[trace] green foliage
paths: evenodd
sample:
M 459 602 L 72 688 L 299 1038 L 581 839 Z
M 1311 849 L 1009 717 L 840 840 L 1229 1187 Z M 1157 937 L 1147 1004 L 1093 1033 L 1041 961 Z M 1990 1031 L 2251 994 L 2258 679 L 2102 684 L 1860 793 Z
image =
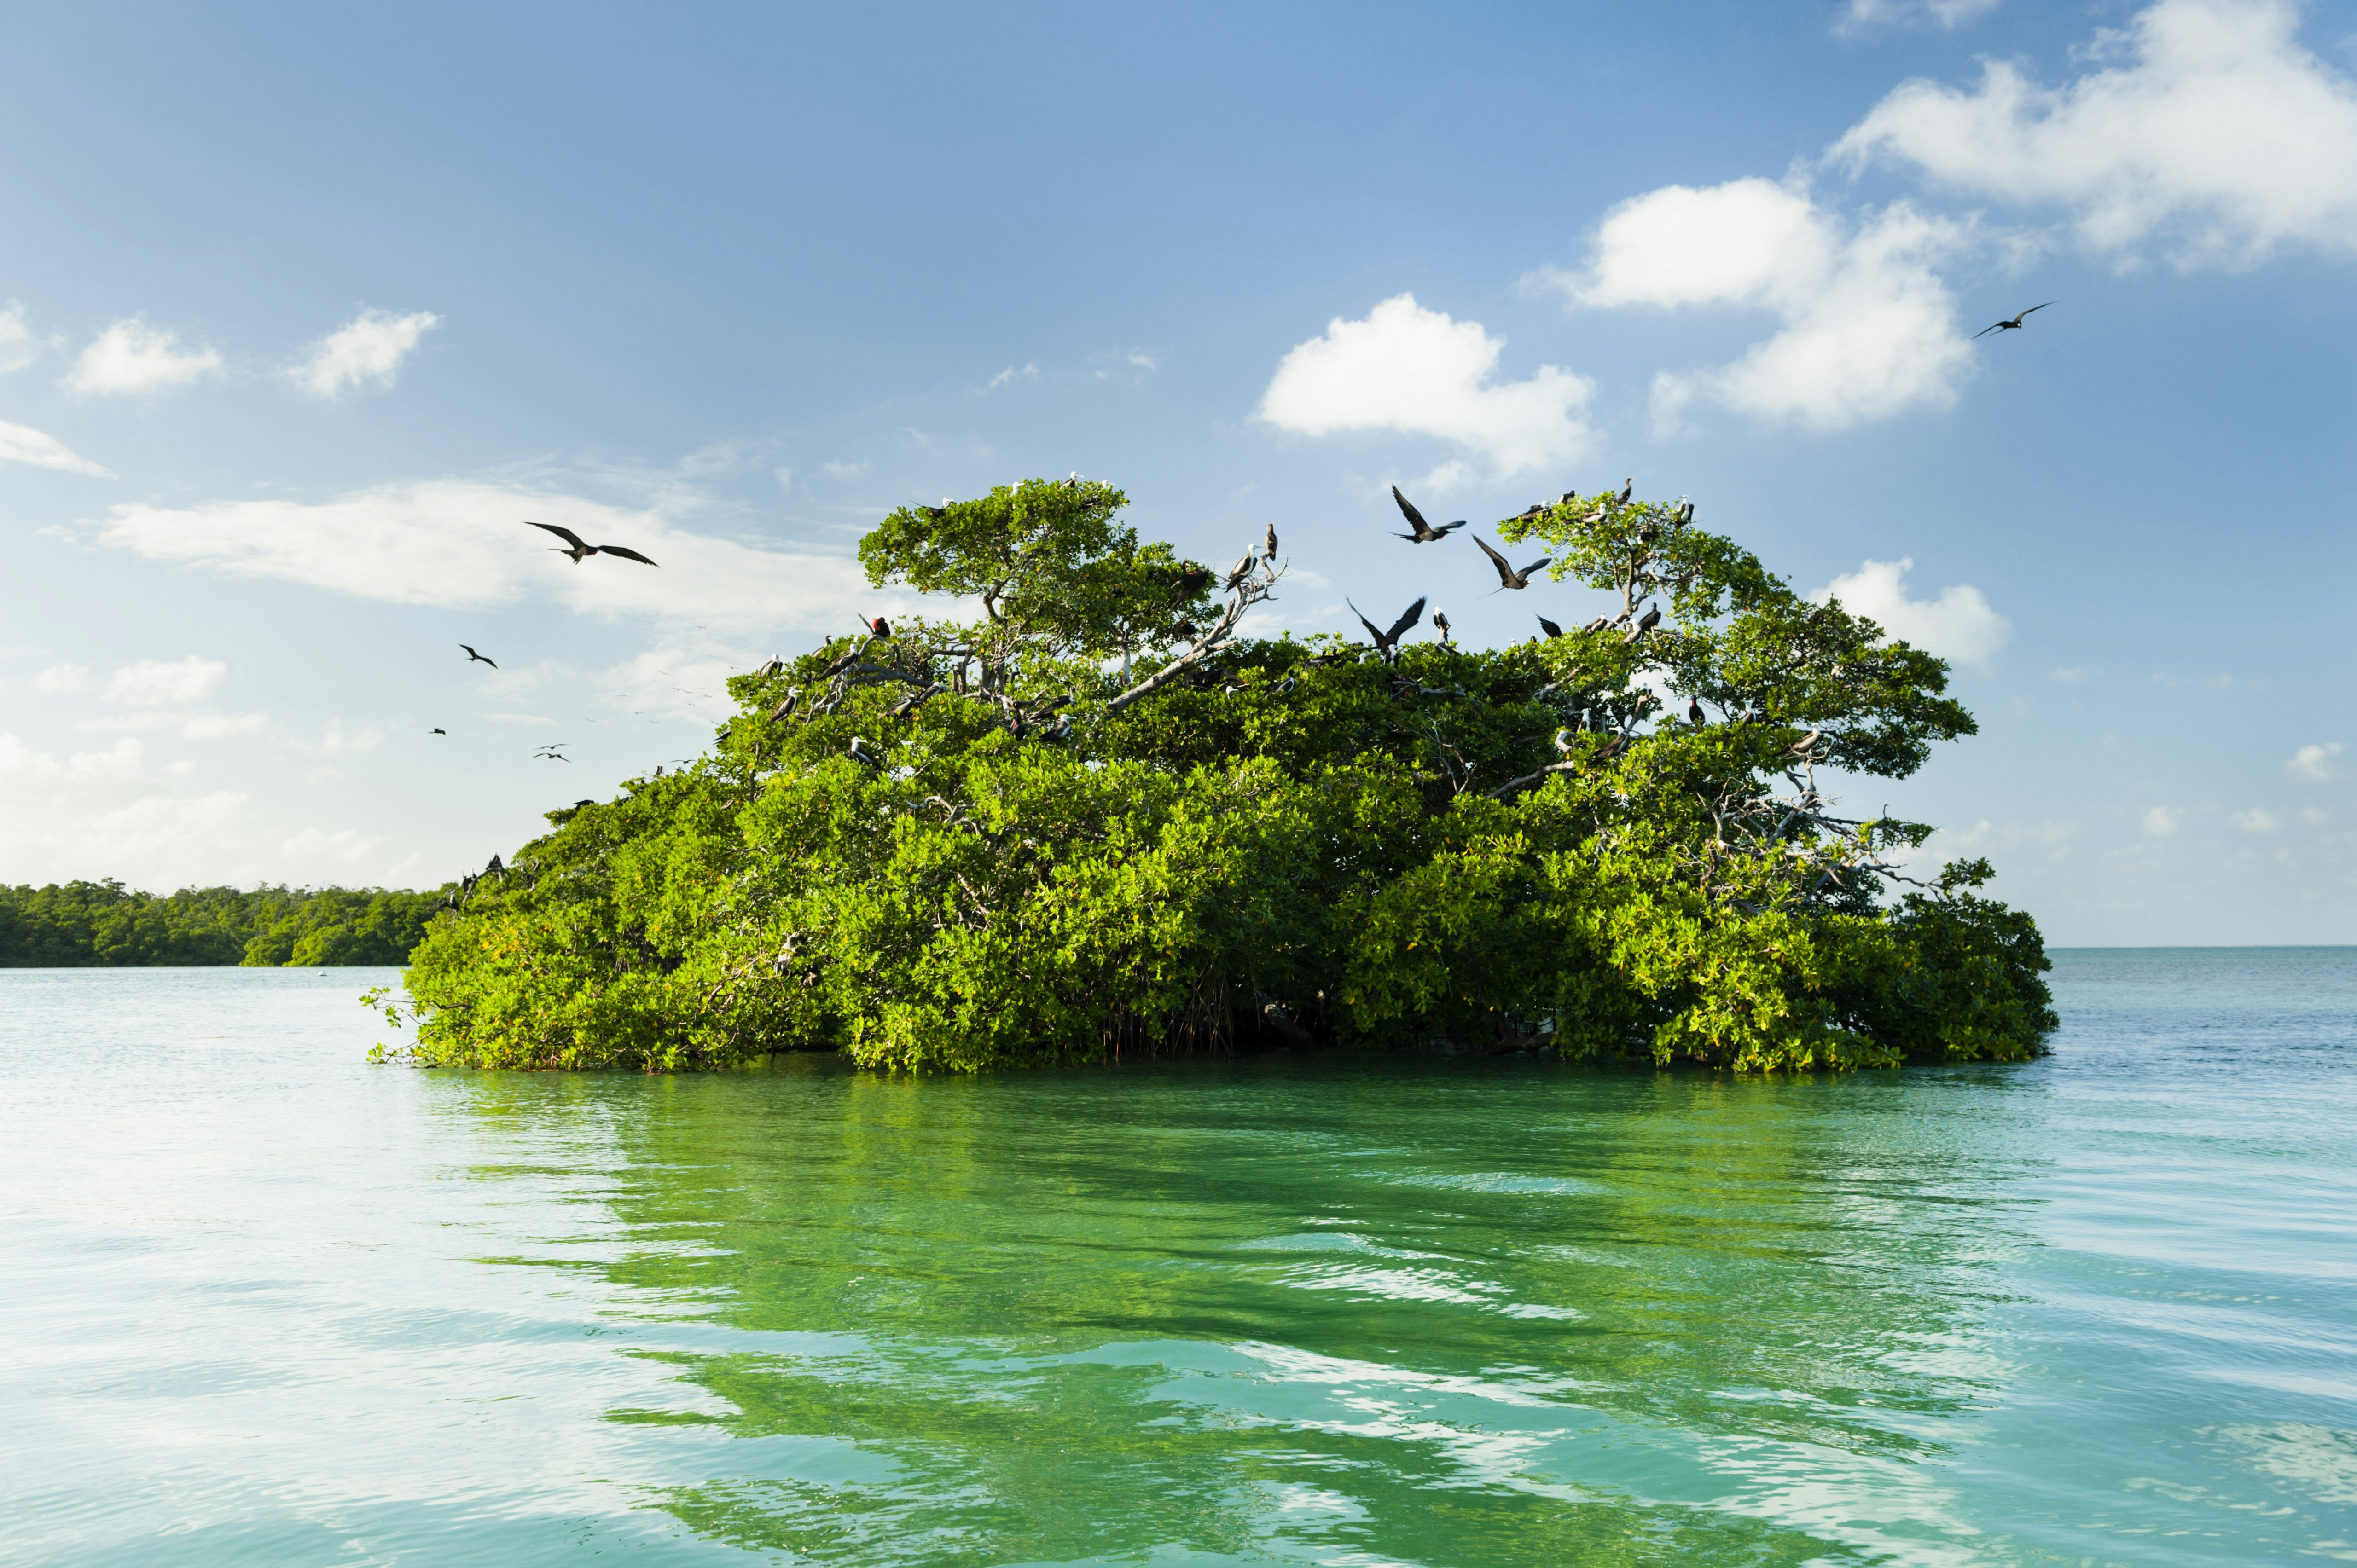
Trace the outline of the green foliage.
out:
M 312 890 L 264 886 L 247 892 L 231 887 L 187 888 L 165 897 L 133 891 L 113 879 L 41 886 L 0 885 L 0 967 L 167 966 L 248 964 L 319 967 L 402 964 L 420 939 L 439 894 L 326 888 Z
M 1390 655 L 1335 639 L 1247 639 L 1237 622 L 1284 575 L 1254 556 L 1213 574 L 1119 524 L 1120 491 L 1079 481 L 1028 481 L 973 501 L 893 512 L 860 547 L 871 581 L 977 602 L 978 620 L 901 618 L 887 639 L 843 639 L 730 682 L 739 710 L 694 767 L 631 784 L 616 800 L 550 812 L 551 830 L 435 917 L 409 972 L 421 1060 L 484 1066 L 696 1068 L 785 1049 L 843 1049 L 868 1066 L 963 1070 L 1264 1043 L 1526 1048 L 1767 1070 L 2029 1056 L 2053 1026 L 2035 926 L 1972 892 L 1988 874 L 1975 863 L 1927 886 L 1905 870 L 1928 824 L 1843 817 L 1820 770 L 1898 779 L 1974 725 L 1945 692 L 1946 666 L 1836 606 L 1809 605 L 1744 550 L 1664 507 L 1574 498 L 1500 525 L 1555 546 L 1557 573 L 1618 594 L 1620 612 L 1566 636 L 1486 652 L 1418 642 Z

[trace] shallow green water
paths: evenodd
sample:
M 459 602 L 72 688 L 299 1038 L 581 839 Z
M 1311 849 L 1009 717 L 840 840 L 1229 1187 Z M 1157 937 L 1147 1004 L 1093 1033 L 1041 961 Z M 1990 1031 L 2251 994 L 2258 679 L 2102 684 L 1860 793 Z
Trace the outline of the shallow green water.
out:
M 367 1069 L 359 1057 L 383 1032 L 350 1003 L 371 972 L 0 972 L 0 1558 L 44 1563 L 747 1562 L 845 1563 L 2212 1563 L 2357 1552 L 2357 950 L 2064 953 L 2056 978 L 2067 1027 L 2050 1063 L 1777 1082 L 1502 1062 L 1278 1060 L 918 1083 L 863 1078 L 814 1059 L 711 1079 L 468 1075 Z

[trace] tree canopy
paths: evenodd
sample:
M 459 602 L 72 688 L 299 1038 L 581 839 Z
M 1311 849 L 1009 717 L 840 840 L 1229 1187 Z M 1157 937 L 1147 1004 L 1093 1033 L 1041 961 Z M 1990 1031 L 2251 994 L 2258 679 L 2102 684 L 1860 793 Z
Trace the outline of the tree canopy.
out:
M 894 511 L 860 545 L 869 581 L 955 597 L 979 615 L 911 618 L 732 679 L 737 712 L 693 767 L 633 781 L 615 800 L 550 811 L 551 828 L 432 919 L 408 975 L 421 1060 L 482 1066 L 693 1068 L 788 1049 L 840 1049 L 875 1068 L 974 1069 L 1261 1044 L 1525 1048 L 1761 1069 L 2029 1057 L 2053 1026 L 2035 924 L 1981 895 L 1986 862 L 1909 872 L 1928 824 L 1839 814 L 1837 777 L 1902 778 L 1975 725 L 1946 692 L 1947 666 L 1835 604 L 1813 604 L 1685 509 L 1575 494 L 1499 524 L 1501 538 L 1551 545 L 1554 575 L 1613 593 L 1619 614 L 1501 650 L 1247 635 L 1240 623 L 1285 577 L 1272 549 L 1213 569 L 1135 536 L 1118 489 L 1079 480 L 1024 482 L 969 501 Z
M 313 967 L 404 964 L 440 897 L 438 893 L 273 886 L 185 888 L 164 897 L 130 889 L 116 879 L 40 886 L 0 885 L 0 967 L 111 967 L 239 964 Z

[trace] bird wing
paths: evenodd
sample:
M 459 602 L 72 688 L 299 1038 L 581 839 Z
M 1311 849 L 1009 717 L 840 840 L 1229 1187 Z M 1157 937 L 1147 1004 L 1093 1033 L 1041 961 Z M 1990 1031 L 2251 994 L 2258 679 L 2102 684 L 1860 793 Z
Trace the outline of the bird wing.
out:
M 1511 566 L 1500 553 L 1479 536 L 1474 536 L 1474 541 L 1495 565 L 1501 580 L 1501 586 L 1512 586 L 1514 580 Z
M 1522 570 L 1520 575 L 1525 578 L 1549 565 L 1553 557 L 1542 557 Z
M 1543 632 L 1550 639 L 1559 639 L 1563 634 L 1561 627 L 1544 617 L 1537 617 L 1538 624 Z
M 1379 649 L 1389 647 L 1389 643 L 1384 634 L 1364 617 L 1363 613 L 1356 610 L 1355 605 L 1349 600 L 1346 595 L 1346 603 L 1361 622 Z
M 1386 642 L 1395 642 L 1421 620 L 1426 603 L 1426 597 L 1420 596 L 1401 616 L 1391 628 L 1385 638 Z
M 1978 338 L 2010 325 L 2010 323 L 2001 321 L 1975 334 L 1972 340 L 1977 340 Z
M 602 546 L 597 548 L 599 553 L 620 557 L 653 566 L 659 564 L 649 557 L 634 550 L 621 546 Z
M 574 547 L 585 550 L 591 549 L 576 533 L 565 527 L 528 521 L 526 525 L 542 529 L 562 538 Z
M 2045 302 L 2040 305 L 2029 307 L 2022 312 L 2015 318 L 2017 325 L 2028 315 L 2035 312 L 2036 310 L 2045 308 L 2051 304 L 2057 302 Z
M 1431 536 L 1433 531 L 1418 510 L 1404 496 L 1396 486 L 1392 486 L 1392 493 L 1399 509 L 1406 520 L 1415 531 L 1414 537 L 1421 541 Z

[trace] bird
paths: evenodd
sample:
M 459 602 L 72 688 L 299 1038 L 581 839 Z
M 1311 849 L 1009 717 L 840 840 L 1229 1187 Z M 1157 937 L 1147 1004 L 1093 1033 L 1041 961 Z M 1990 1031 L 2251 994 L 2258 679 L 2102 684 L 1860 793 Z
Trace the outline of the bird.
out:
M 1996 331 L 2023 329 L 2025 317 L 2055 302 L 2050 302 L 2023 310 L 2014 317 L 1997 322 L 1974 335 L 1974 339 Z
M 659 564 L 639 552 L 624 546 L 588 544 L 571 530 L 559 526 L 526 521 L 526 525 L 542 529 L 565 540 L 567 548 L 557 548 L 557 553 L 567 553 L 576 565 L 589 555 L 603 553 L 635 561 L 653 566 Z
M 495 661 L 486 656 L 480 654 L 470 646 L 462 643 L 458 645 L 468 654 L 470 662 L 475 661 L 484 662 L 495 669 L 499 668 Z
M 1518 572 L 1494 549 L 1476 535 L 1474 541 L 1495 565 L 1501 580 L 1500 591 L 1510 589 L 1519 590 L 1528 587 L 1530 575 L 1549 564 L 1553 557 L 1543 557 Z
M 495 853 L 489 861 L 482 875 L 486 876 L 494 875 L 504 875 L 506 868 L 500 854 Z
M 1610 623 L 1610 618 L 1598 616 L 1582 627 L 1582 632 L 1591 633 L 1605 629 Z
M 1278 535 L 1272 521 L 1267 527 L 1264 545 L 1264 554 L 1265 559 L 1274 562 L 1278 549 Z
M 1398 507 L 1414 532 L 1397 536 L 1419 543 L 1441 540 L 1456 530 L 1466 526 L 1466 520 L 1458 520 L 1436 529 L 1430 525 L 1416 508 L 1394 485 L 1392 493 Z
M 1673 527 L 1682 527 L 1691 522 L 1695 509 L 1691 500 L 1682 497 L 1680 508 L 1673 520 Z
M 1050 741 L 1060 741 L 1071 734 L 1071 721 L 1069 715 L 1059 715 L 1054 725 L 1041 734 L 1040 739 Z
M 1659 606 L 1651 607 L 1623 638 L 1624 642 L 1632 642 L 1659 624 L 1662 618 Z
M 554 750 L 544 750 L 534 754 L 535 759 L 555 760 L 570 763 L 570 758 Z
M 597 803 L 592 799 L 584 799 L 575 801 L 576 808 L 589 807 Z
M 437 726 L 431 729 L 429 733 L 432 735 L 438 735 L 447 736 L 447 730 Z
M 871 618 L 861 618 L 863 626 L 870 639 L 878 640 L 888 639 L 892 635 L 890 627 L 886 618 L 880 615 Z
M 751 673 L 755 679 L 764 679 L 780 672 L 784 667 L 781 660 L 774 655 L 752 670 Z
M 1182 602 L 1197 596 L 1212 581 L 1212 574 L 1207 569 L 1197 567 L 1182 572 L 1174 585 L 1173 603 Z
M 1624 488 L 1614 499 L 1614 505 L 1627 505 L 1633 492 L 1633 477 L 1624 479 Z
M 1558 752 L 1567 757 L 1573 752 L 1572 731 L 1568 726 L 1558 728 L 1554 736 L 1552 744 Z
M 1805 756 L 1813 750 L 1822 735 L 1822 728 L 1813 728 L 1808 734 L 1792 745 L 1788 749 L 1789 754 L 1797 757 Z
M 853 759 L 870 766 L 881 767 L 881 759 L 867 750 L 862 737 L 854 735 L 847 749 L 847 755 Z
M 944 498 L 944 504 L 941 507 L 937 507 L 920 504 L 917 510 L 930 520 L 938 520 L 945 515 L 948 503 L 947 498 Z
M 772 722 L 780 721 L 791 715 L 796 706 L 799 696 L 799 688 L 790 692 L 771 711 L 769 716 Z
M 1549 639 L 1558 639 L 1564 635 L 1563 628 L 1556 623 L 1543 616 L 1538 616 L 1536 619 L 1543 633 Z
M 1435 611 L 1433 615 L 1433 622 L 1445 642 L 1450 639 L 1451 627 L 1444 612 Z
M 1226 578 L 1224 585 L 1226 590 L 1232 591 L 1250 575 L 1255 564 L 1255 554 L 1248 551 L 1231 570 Z
M 1419 596 L 1398 618 L 1387 631 L 1380 630 L 1345 597 L 1346 601 L 1369 632 L 1380 652 L 1388 657 L 1398 640 L 1420 620 L 1426 602 L 1425 597 Z
M 1707 725 L 1706 716 L 1697 699 L 1690 699 L 1687 714 L 1688 722 L 1698 728 Z

